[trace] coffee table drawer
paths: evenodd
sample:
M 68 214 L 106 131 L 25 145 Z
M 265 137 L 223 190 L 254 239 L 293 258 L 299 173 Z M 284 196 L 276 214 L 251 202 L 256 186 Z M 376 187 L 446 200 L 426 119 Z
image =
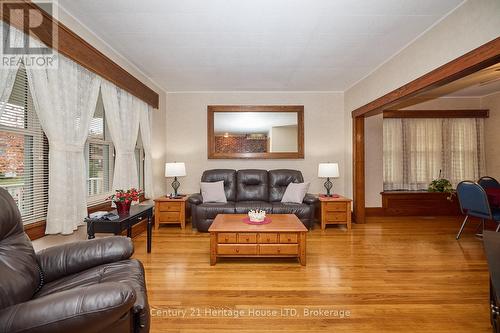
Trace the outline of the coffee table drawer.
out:
M 162 222 L 176 222 L 180 221 L 180 217 L 178 212 L 160 212 L 159 215 L 159 221 Z
M 232 244 L 219 244 L 217 247 L 217 253 L 223 255 L 255 255 L 259 252 L 258 251 L 257 245 L 249 244 L 234 245 Z
M 179 212 L 181 209 L 181 204 L 176 202 L 160 202 L 159 205 L 159 211 L 162 212 Z
M 255 233 L 238 233 L 237 240 L 238 243 L 248 243 L 252 244 L 257 243 L 257 234 Z
M 262 244 L 269 243 L 273 244 L 278 243 L 278 235 L 275 233 L 260 233 L 259 236 L 259 243 L 264 243 Z
M 328 211 L 338 211 L 342 212 L 343 210 L 345 213 L 346 209 L 346 203 L 344 202 L 327 202 L 326 205 L 325 210 Z
M 259 245 L 259 254 L 264 255 L 297 255 L 298 253 L 298 244 L 285 244 L 287 245 L 279 244 L 281 245 L 273 244 L 261 244 L 263 245 Z
M 344 211 L 343 213 L 339 212 L 337 213 L 327 213 L 326 216 L 326 221 L 329 222 L 342 222 L 347 220 L 347 215 Z
M 217 242 L 220 243 L 236 243 L 237 241 L 237 234 L 235 233 L 219 233 L 217 237 Z
M 296 243 L 298 242 L 298 238 L 297 234 L 293 233 L 281 233 L 279 236 L 279 243 Z

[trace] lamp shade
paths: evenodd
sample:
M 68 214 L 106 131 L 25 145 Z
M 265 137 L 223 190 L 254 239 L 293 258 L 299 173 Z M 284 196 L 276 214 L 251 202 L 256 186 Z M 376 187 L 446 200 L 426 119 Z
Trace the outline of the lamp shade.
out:
M 333 177 L 331 178 L 339 177 L 339 172 L 338 163 L 320 163 L 318 167 L 318 177 L 320 178 L 324 178 Z
M 177 177 L 186 176 L 185 163 L 181 162 L 176 162 L 172 163 L 166 163 L 165 166 L 165 177 Z

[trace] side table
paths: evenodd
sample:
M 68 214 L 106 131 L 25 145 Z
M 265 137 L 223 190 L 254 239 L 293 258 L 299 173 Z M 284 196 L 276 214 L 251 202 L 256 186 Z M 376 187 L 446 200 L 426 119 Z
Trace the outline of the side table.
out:
M 320 205 L 321 225 L 321 229 L 324 230 L 327 224 L 346 224 L 348 231 L 352 230 L 351 229 L 351 204 L 352 200 L 341 196 L 337 197 L 325 197 L 319 196 Z
M 163 223 L 166 224 L 180 224 L 182 229 L 186 228 L 185 227 L 186 213 L 186 203 L 188 196 L 183 197 L 178 199 L 170 198 L 166 196 L 155 198 L 155 230 L 159 230 L 159 225 Z

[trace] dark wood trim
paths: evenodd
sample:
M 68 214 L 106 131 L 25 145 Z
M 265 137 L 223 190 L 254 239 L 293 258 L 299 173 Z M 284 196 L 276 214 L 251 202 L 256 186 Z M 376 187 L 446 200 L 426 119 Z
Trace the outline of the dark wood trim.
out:
M 71 59 L 77 63 L 132 94 L 149 104 L 154 108 L 159 108 L 159 98 L 158 94 L 124 69 L 79 36 L 63 24 L 41 9 L 40 7 L 28 0 L 24 0 L 20 2 L 1 3 L 3 9 L 8 8 L 20 8 L 24 11 L 16 11 L 2 10 L 2 20 L 26 32 L 40 40 L 50 47 L 58 50 L 58 52 Z M 27 31 L 23 25 L 24 19 L 24 14 L 30 9 L 40 11 L 43 17 L 43 21 L 40 27 Z M 52 37 L 52 26 L 57 32 L 57 40 L 54 44 Z M 9 13 L 13 14 L 11 17 Z
M 352 112 L 352 117 L 369 116 L 381 113 L 385 109 L 391 108 L 401 101 L 446 84 L 485 68 L 500 62 L 500 37 L 491 41 L 451 61 L 412 81 L 357 109 Z
M 239 105 L 209 105 L 207 108 L 207 149 L 208 159 L 303 159 L 305 154 L 304 141 L 304 105 Z M 298 152 L 260 153 L 219 153 L 215 152 L 214 114 L 216 112 L 297 112 L 298 128 Z
M 489 118 L 489 109 L 463 109 L 461 110 L 387 110 L 383 111 L 383 118 Z
M 38 239 L 45 236 L 46 222 L 45 220 L 37 222 L 28 224 L 24 226 L 24 230 L 30 239 L 33 240 Z
M 458 200 L 455 196 L 451 201 L 447 199 L 450 194 L 443 193 L 420 191 L 388 191 L 386 192 L 381 192 L 382 202 L 383 216 L 456 216 L 461 215 Z
M 353 119 L 353 198 L 353 214 L 356 223 L 365 223 L 365 117 L 357 117 Z
M 384 208 L 380 207 L 365 207 L 365 215 L 366 217 L 385 216 L 385 212 Z

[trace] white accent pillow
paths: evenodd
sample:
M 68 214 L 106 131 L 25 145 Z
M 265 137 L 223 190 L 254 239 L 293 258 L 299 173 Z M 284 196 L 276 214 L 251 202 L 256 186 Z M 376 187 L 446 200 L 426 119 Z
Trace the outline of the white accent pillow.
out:
M 224 183 L 222 180 L 217 182 L 201 182 L 200 184 L 202 197 L 203 199 L 203 203 L 212 202 L 227 203 L 227 201 L 224 190 Z
M 287 187 L 283 196 L 281 202 L 296 203 L 302 203 L 305 196 L 309 188 L 310 184 L 309 182 L 305 182 L 303 183 L 290 183 Z

